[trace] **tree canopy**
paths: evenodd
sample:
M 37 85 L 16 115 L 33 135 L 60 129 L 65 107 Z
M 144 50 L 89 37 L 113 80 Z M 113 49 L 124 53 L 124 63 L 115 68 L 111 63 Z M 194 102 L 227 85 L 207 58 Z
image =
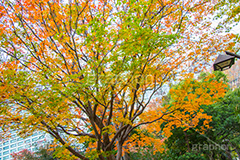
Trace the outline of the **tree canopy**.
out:
M 181 159 L 181 158 L 186 159 L 233 159 L 240 156 L 239 143 L 239 136 L 240 132 L 239 128 L 240 122 L 235 112 L 235 108 L 238 107 L 239 103 L 240 95 L 238 94 L 240 88 L 238 88 L 233 91 L 228 89 L 228 93 L 218 102 L 210 105 L 203 105 L 199 108 L 203 109 L 206 114 L 212 117 L 212 120 L 209 124 L 209 128 L 206 129 L 203 134 L 199 130 L 202 126 L 204 122 L 203 120 L 200 120 L 197 126 L 186 131 L 185 128 L 179 127 L 175 127 L 172 131 L 173 134 L 165 141 L 166 149 L 165 155 L 163 159 Z M 224 75 L 218 73 L 218 77 L 217 75 L 216 78 L 220 78 Z M 169 103 L 170 101 L 166 102 Z
M 158 90 L 171 79 L 176 78 L 177 74 L 186 75 L 189 71 L 193 72 L 203 69 L 203 65 L 210 60 L 215 51 L 234 47 L 234 43 L 225 43 L 236 37 L 230 33 L 220 36 L 211 25 L 211 20 L 207 16 L 213 14 L 215 1 L 203 0 L 188 0 L 184 1 L 164 0 L 142 0 L 138 1 L 132 0 L 77 0 L 73 1 L 49 0 L 2 0 L 0 6 L 0 42 L 1 52 L 9 56 L 0 65 L 0 123 L 4 132 L 13 129 L 19 130 L 19 135 L 27 136 L 38 130 L 44 131 L 52 135 L 63 148 L 59 151 L 63 156 L 69 156 L 69 152 L 76 157 L 83 159 L 120 159 L 131 144 L 142 143 L 155 143 L 156 150 L 161 150 L 157 146 L 161 140 L 155 141 L 152 137 L 147 137 L 139 143 L 129 136 L 135 128 L 161 120 L 165 121 L 174 116 L 182 121 L 189 119 L 179 112 L 180 107 L 185 107 L 191 112 L 198 109 L 196 101 L 191 101 L 187 104 L 183 104 L 182 98 L 177 99 L 175 108 L 171 110 L 157 105 L 158 110 L 154 112 L 149 104 Z M 214 98 L 224 96 L 224 85 L 220 82 L 211 82 L 210 94 L 202 86 L 198 91 L 200 97 L 199 103 L 206 103 L 215 102 Z M 190 91 L 188 86 L 181 88 L 182 93 L 173 89 L 172 94 L 185 96 Z M 171 127 L 165 129 L 165 136 L 170 134 Z M 189 99 L 193 100 L 197 97 L 193 94 Z M 85 144 L 86 148 L 80 144 Z M 199 113 L 198 117 L 203 116 Z

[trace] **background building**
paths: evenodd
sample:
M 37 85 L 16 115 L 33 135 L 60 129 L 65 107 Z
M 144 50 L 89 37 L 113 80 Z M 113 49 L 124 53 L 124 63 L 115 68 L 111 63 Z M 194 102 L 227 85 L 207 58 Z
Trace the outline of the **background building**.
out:
M 24 139 L 18 136 L 17 136 L 16 132 L 12 131 L 11 133 L 11 137 L 7 140 L 1 139 L 0 146 L 0 160 L 7 160 L 12 159 L 11 154 L 19 152 L 25 149 L 27 149 L 30 151 L 36 151 L 38 146 L 39 146 L 42 144 L 46 143 L 47 137 L 47 135 L 40 132 L 36 132 L 31 136 L 28 137 Z
M 233 89 L 240 87 L 240 60 L 238 59 L 236 59 L 235 64 L 229 69 L 223 72 L 227 75 L 229 82 L 230 87 Z

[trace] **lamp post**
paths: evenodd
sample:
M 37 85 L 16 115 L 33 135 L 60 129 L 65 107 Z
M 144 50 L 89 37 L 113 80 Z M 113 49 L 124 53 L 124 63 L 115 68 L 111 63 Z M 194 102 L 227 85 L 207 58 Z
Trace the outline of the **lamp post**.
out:
M 228 69 L 232 68 L 231 67 L 234 63 L 235 58 L 239 58 L 240 60 L 240 56 L 236 54 L 226 51 L 224 52 L 228 55 L 222 55 L 220 54 L 215 61 L 213 65 L 214 71 L 222 71 Z

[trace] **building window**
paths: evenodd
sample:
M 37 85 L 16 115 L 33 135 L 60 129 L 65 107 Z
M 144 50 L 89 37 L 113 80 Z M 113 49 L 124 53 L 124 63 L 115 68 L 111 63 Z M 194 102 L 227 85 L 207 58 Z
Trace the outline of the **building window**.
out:
M 37 136 L 39 134 L 36 132 L 31 136 Z
M 12 139 L 10 142 L 12 143 L 16 142 L 16 139 Z
M 11 151 L 10 149 L 10 153 L 16 152 L 16 149 L 12 149 Z
M 38 138 L 41 139 L 45 138 L 45 136 L 43 135 Z
M 4 148 L 3 146 L 3 150 L 5 150 L 9 149 L 9 146 L 5 146 Z
M 16 144 L 13 144 L 10 146 L 11 148 L 16 147 Z
M 24 142 L 26 143 L 30 143 L 30 139 L 29 139 Z
M 28 144 L 24 146 L 26 147 L 24 148 L 29 148 L 31 146 Z
M 24 148 L 22 147 L 20 147 L 19 146 L 18 151 L 20 151 Z
M 2 144 L 5 145 L 9 144 L 9 141 L 7 141 Z
M 18 145 L 19 146 L 23 144 L 23 140 L 22 142 L 19 142 Z
M 37 139 L 38 141 L 38 137 L 36 137 L 32 139 L 32 142 L 36 141 Z
M 9 156 L 5 156 L 4 158 L 3 156 L 3 160 L 8 160 L 9 158 Z
M 20 138 L 17 139 L 17 141 L 20 141 L 24 139 L 20 137 Z
M 3 151 L 3 155 L 5 155 L 9 154 L 9 151 L 5 151 L 4 153 Z

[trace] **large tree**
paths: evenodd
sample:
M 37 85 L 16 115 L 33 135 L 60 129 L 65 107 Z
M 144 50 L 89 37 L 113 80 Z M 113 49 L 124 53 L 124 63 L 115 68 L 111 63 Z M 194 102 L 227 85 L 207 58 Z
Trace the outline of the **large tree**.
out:
M 148 119 L 143 117 L 140 122 L 138 117 L 146 111 L 153 96 L 166 82 L 175 77 L 178 72 L 185 73 L 189 67 L 192 72 L 202 68 L 204 63 L 208 62 L 216 49 L 230 47 L 224 43 L 234 38 L 234 34 L 222 35 L 216 35 L 208 18 L 213 12 L 215 2 L 208 0 L 188 0 L 184 1 L 178 0 L 141 0 L 137 1 L 131 0 L 124 1 L 120 0 L 77 0 L 73 1 L 49 0 L 2 0 L 0 6 L 0 39 L 1 53 L 9 56 L 0 66 L 0 123 L 5 133 L 10 129 L 18 129 L 21 136 L 27 136 L 37 130 L 45 131 L 53 136 L 62 146 L 62 157 L 69 152 L 82 159 L 96 158 L 103 159 L 120 159 L 128 145 L 137 141 L 128 141 L 131 132 L 137 127 L 163 119 L 167 115 L 180 109 L 176 107 L 172 110 L 163 109 Z M 143 143 L 153 143 L 152 137 Z M 222 92 L 218 93 L 213 91 L 216 96 L 222 96 Z M 215 89 L 222 89 L 220 83 Z M 83 146 L 87 146 L 86 151 Z

